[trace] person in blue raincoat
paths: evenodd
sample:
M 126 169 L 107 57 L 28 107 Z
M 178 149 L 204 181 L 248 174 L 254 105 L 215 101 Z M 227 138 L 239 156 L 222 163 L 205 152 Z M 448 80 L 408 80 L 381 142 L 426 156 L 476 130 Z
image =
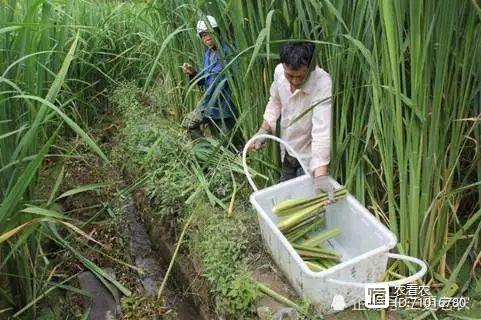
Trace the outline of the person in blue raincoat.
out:
M 232 101 L 232 94 L 225 74 L 220 74 L 226 63 L 226 59 L 232 51 L 226 43 L 217 44 L 211 32 L 216 32 L 218 28 L 218 24 L 213 16 L 207 16 L 197 22 L 197 33 L 204 44 L 208 47 L 203 56 L 203 65 L 200 71 L 188 63 L 184 63 L 182 67 L 183 72 L 204 89 L 205 93 L 203 99 L 193 112 L 189 113 L 183 120 L 183 125 L 187 129 L 192 140 L 194 140 L 204 136 L 204 129 L 207 125 L 214 136 L 220 133 L 225 134 L 233 128 L 235 121 L 236 109 Z

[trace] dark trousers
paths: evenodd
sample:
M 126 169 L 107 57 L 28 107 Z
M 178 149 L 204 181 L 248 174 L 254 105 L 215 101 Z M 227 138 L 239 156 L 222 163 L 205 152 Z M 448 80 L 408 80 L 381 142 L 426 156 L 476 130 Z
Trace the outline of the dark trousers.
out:
M 280 182 L 286 181 L 297 177 L 302 175 L 304 172 L 298 160 L 295 158 L 291 156 L 286 152 L 282 164 L 281 175 Z

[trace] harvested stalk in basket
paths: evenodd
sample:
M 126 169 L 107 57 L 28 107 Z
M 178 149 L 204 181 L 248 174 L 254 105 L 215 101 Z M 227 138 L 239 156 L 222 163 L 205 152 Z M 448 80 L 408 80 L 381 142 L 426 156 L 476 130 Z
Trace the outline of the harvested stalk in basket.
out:
M 305 261 L 309 268 L 313 271 L 318 272 L 326 270 L 326 268 L 320 264 L 314 261 Z
M 318 235 L 306 240 L 301 242 L 302 247 L 303 246 L 318 246 L 322 244 L 324 242 L 339 235 L 340 234 L 340 230 L 338 228 L 334 228 L 323 232 Z
M 325 221 L 324 215 L 325 211 L 323 208 L 319 208 L 315 214 L 309 215 L 303 219 L 299 219 L 294 223 L 290 225 L 287 229 L 282 229 L 283 233 L 287 236 L 292 236 L 298 233 L 299 233 L 313 224 L 318 224 L 323 225 Z
M 273 210 L 279 217 L 284 217 L 295 213 L 301 210 L 309 208 L 314 208 L 321 207 L 323 203 L 321 199 L 315 199 L 311 200 L 309 196 L 309 198 L 296 199 L 292 199 L 286 200 L 278 204 Z M 281 206 L 285 204 L 285 207 Z
M 336 262 L 335 262 L 331 260 L 326 260 L 328 259 L 320 261 L 321 264 L 327 269 L 328 269 L 336 265 Z
M 309 223 L 286 233 L 286 236 L 288 240 L 292 243 L 294 243 L 305 236 L 310 232 L 315 230 L 322 226 L 325 222 L 325 218 L 323 217 L 313 217 L 313 219 L 309 221 Z
M 340 234 L 340 230 L 336 228 L 324 231 L 319 234 L 312 236 L 311 233 L 322 228 L 325 224 L 325 209 L 324 205 L 328 198 L 326 194 L 321 194 L 313 196 L 286 200 L 276 205 L 273 210 L 281 219 L 277 225 L 279 229 L 286 237 L 293 247 L 311 270 L 318 272 L 323 271 L 337 264 L 342 257 L 334 250 L 321 247 L 324 242 L 335 237 Z M 342 188 L 335 191 L 335 199 L 339 200 L 347 195 L 347 189 Z
M 338 256 L 329 255 L 317 252 L 305 250 L 302 250 L 296 249 L 300 256 L 304 258 L 314 258 L 319 259 L 317 258 L 324 259 L 338 259 Z
M 317 247 L 313 247 L 305 246 L 294 244 L 293 247 L 295 249 L 299 252 L 300 251 L 305 252 L 309 252 L 314 254 L 318 257 L 323 258 L 330 259 L 338 261 L 340 260 L 340 255 L 336 252 L 333 250 L 325 248 Z
M 337 255 L 333 255 L 320 253 L 312 251 L 295 249 L 301 257 L 306 259 L 309 260 L 315 260 L 324 261 L 324 259 L 332 260 L 335 262 L 339 262 L 341 258 Z
M 299 211 L 288 216 L 281 220 L 277 225 L 280 231 L 284 232 L 288 232 L 288 230 L 291 230 L 297 226 L 310 219 L 324 212 L 325 212 L 325 208 L 312 206 Z
M 328 195 L 326 193 L 322 193 L 313 196 L 303 197 L 298 198 L 294 199 L 289 199 L 281 202 L 275 206 L 274 205 L 273 211 L 280 217 L 292 214 L 300 211 L 301 210 L 313 207 L 319 207 L 323 206 L 328 199 Z M 336 190 L 334 194 L 335 200 L 339 200 L 347 195 L 347 188 L 343 187 Z

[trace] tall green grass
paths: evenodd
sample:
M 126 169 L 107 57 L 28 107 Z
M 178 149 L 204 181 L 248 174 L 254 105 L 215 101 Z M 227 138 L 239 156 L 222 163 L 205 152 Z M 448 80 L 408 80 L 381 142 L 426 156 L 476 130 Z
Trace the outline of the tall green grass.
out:
M 127 295 L 128 290 L 86 259 L 56 231 L 59 226 L 86 237 L 69 219 L 69 217 L 49 209 L 57 195 L 56 187 L 52 187 L 50 199 L 37 199 L 37 188 L 51 187 L 36 185 L 38 174 L 44 160 L 48 157 L 56 157 L 61 161 L 62 154 L 54 155 L 52 150 L 60 135 L 77 135 L 104 161 L 109 161 L 93 139 L 82 127 L 93 122 L 108 109 L 101 105 L 106 87 L 124 79 L 141 75 L 150 65 L 151 57 L 145 48 L 156 39 L 142 34 L 149 31 L 149 21 L 139 24 L 129 25 L 145 6 L 104 2 L 96 5 L 97 10 L 92 10 L 92 3 L 83 1 L 70 1 L 62 3 L 53 1 L 27 1 L 1 0 L 0 5 L 0 281 L 4 285 L 8 279 L 8 287 L 0 289 L 0 298 L 10 303 L 14 314 L 29 319 L 35 318 L 36 305 L 54 285 L 49 280 L 52 266 L 44 252 L 45 240 L 52 239 L 70 251 L 88 268 L 100 277 L 113 283 Z

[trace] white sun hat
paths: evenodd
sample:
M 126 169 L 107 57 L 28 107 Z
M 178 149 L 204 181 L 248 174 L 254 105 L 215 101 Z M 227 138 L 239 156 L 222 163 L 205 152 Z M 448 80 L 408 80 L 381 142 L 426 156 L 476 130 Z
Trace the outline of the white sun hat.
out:
M 219 27 L 215 18 L 209 15 L 208 15 L 205 17 L 208 22 L 208 25 L 206 22 L 204 18 L 200 19 L 197 23 L 197 32 L 198 34 L 209 30 L 209 24 L 211 28 L 214 28 Z

